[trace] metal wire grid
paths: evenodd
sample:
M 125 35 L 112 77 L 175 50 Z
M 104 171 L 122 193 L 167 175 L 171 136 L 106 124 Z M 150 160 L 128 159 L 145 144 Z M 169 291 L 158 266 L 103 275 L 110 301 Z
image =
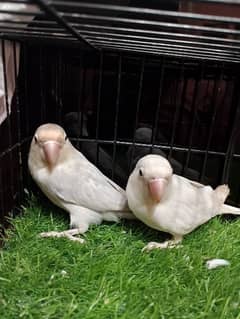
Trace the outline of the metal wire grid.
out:
M 239 160 L 240 154 L 235 149 L 239 131 L 240 109 L 240 96 L 236 89 L 230 108 L 232 113 L 226 133 L 227 145 L 219 149 L 214 149 L 212 145 L 219 105 L 216 101 L 219 91 L 218 81 L 224 78 L 232 78 L 237 88 L 239 83 L 238 69 L 221 64 L 214 65 L 219 71 L 214 73 L 215 88 L 213 92 L 211 118 L 208 128 L 208 136 L 204 147 L 198 148 L 193 142 L 196 131 L 197 112 L 196 95 L 199 89 L 197 82 L 205 78 L 208 72 L 209 64 L 205 62 L 198 62 L 192 65 L 196 82 L 196 87 L 193 102 L 191 124 L 188 129 L 188 137 L 185 145 L 180 145 L 176 142 L 179 131 L 178 127 L 181 121 L 181 114 L 186 94 L 185 89 L 178 84 L 176 90 L 181 97 L 175 108 L 171 123 L 171 137 L 167 143 L 158 142 L 157 135 L 159 127 L 159 119 L 163 105 L 163 92 L 165 77 L 169 66 L 173 65 L 178 70 L 176 74 L 177 80 L 186 82 L 185 74 L 189 67 L 189 63 L 183 60 L 174 61 L 165 58 L 153 60 L 148 57 L 133 57 L 125 55 L 111 54 L 102 52 L 97 56 L 98 62 L 96 66 L 98 77 L 96 104 L 96 129 L 94 134 L 88 137 L 80 135 L 71 139 L 78 143 L 82 142 L 97 144 L 95 163 L 99 163 L 99 145 L 112 146 L 112 165 L 110 177 L 116 180 L 116 167 L 119 147 L 137 147 L 148 148 L 149 152 L 158 149 L 164 151 L 171 158 L 180 153 L 184 158 L 181 174 L 185 175 L 192 161 L 192 157 L 201 156 L 201 163 L 198 169 L 199 174 L 197 179 L 203 182 L 209 171 L 209 162 L 216 158 L 221 171 L 215 172 L 215 183 L 225 182 L 229 181 L 229 176 L 232 169 L 231 165 L 234 160 Z M 40 89 L 37 96 L 38 104 L 33 106 L 33 101 L 29 100 L 31 88 L 30 83 L 36 81 L 31 76 L 31 65 L 29 61 L 28 45 L 23 47 L 23 57 L 21 73 L 22 78 L 21 85 L 16 87 L 16 100 L 15 121 L 8 115 L 5 125 L 6 129 L 4 137 L 9 146 L 0 152 L 0 208 L 2 216 L 12 209 L 13 206 L 22 201 L 23 188 L 26 183 L 26 175 L 27 169 L 26 165 L 29 143 L 34 130 L 38 125 L 50 120 L 49 114 L 54 113 L 55 121 L 61 124 L 62 115 L 66 110 L 66 106 L 62 96 L 64 91 L 63 83 L 66 78 L 66 64 L 62 50 L 58 49 L 55 53 L 55 64 L 51 66 L 52 81 L 48 91 L 54 91 L 57 107 L 52 111 L 46 96 L 46 73 L 47 67 L 46 58 L 48 51 L 41 48 L 37 60 L 39 64 L 39 79 L 35 86 L 39 85 Z M 123 106 L 122 102 L 123 90 L 126 81 L 125 77 L 129 59 L 136 64 L 136 86 L 138 87 L 135 98 L 136 104 L 132 106 L 132 110 L 135 114 L 129 124 L 134 132 L 139 124 L 143 98 L 145 91 L 144 81 L 146 77 L 146 73 L 151 63 L 158 65 L 158 98 L 154 107 L 151 125 L 153 132 L 150 143 L 136 141 L 134 135 L 130 134 L 129 138 L 122 139 L 119 135 L 119 128 L 123 121 L 120 112 Z M 113 132 L 109 138 L 104 138 L 101 133 L 101 114 L 105 111 L 103 107 L 104 103 L 103 92 L 106 80 L 107 63 L 113 56 L 115 68 L 111 71 L 115 77 L 116 90 L 112 93 L 116 104 L 111 106 L 114 114 L 112 120 Z M 87 68 L 84 61 L 90 58 L 82 53 L 78 58 L 79 62 L 78 68 L 83 71 L 80 81 L 80 87 L 78 104 L 74 110 L 84 112 L 84 99 L 82 93 L 83 85 L 86 81 L 86 74 Z M 4 68 L 4 77 L 7 82 L 6 68 Z M 24 96 L 23 100 L 19 99 L 20 91 Z M 238 202 L 239 198 L 235 196 L 234 201 Z M 14 61 L 16 71 L 16 55 Z M 132 165 L 126 173 L 130 172 Z
M 31 40 L 36 39 L 40 44 L 42 39 L 51 43 L 58 41 L 63 44 L 67 43 L 91 45 L 95 48 L 99 61 L 97 66 L 98 78 L 98 89 L 96 109 L 96 134 L 87 138 L 80 135 L 75 139 L 78 143 L 83 141 L 100 145 L 113 145 L 112 157 L 113 161 L 111 177 L 115 179 L 115 170 L 118 148 L 122 146 L 147 147 L 150 151 L 154 149 L 160 149 L 168 153 L 170 159 L 176 152 L 184 155 L 184 161 L 181 174 L 185 175 L 193 155 L 200 155 L 202 159 L 198 180 L 203 181 L 206 174 L 209 161 L 213 158 L 218 158 L 221 162 L 222 171 L 218 173 L 217 181 L 228 182 L 231 169 L 231 165 L 235 159 L 239 159 L 240 155 L 235 150 L 236 142 L 238 137 L 240 113 L 240 99 L 237 88 L 239 83 L 238 63 L 235 67 L 218 61 L 232 62 L 238 62 L 238 57 L 233 58 L 232 45 L 239 50 L 237 36 L 234 32 L 234 38 L 223 38 L 177 33 L 172 32 L 172 24 L 169 32 L 160 30 L 152 30 L 152 21 L 148 24 L 143 23 L 144 28 L 140 28 L 140 23 L 135 21 L 130 28 L 129 21 L 130 17 L 119 16 L 115 19 L 111 14 L 115 12 L 141 14 L 145 9 L 138 8 L 136 13 L 136 8 L 58 1 L 47 3 L 43 1 L 36 1 L 44 11 L 36 11 L 26 13 L 42 19 L 33 21 L 24 27 L 25 21 L 8 21 L 0 22 L 1 37 L 23 40 Z M 189 39 L 195 43 L 210 41 L 213 46 L 208 53 L 201 51 L 203 47 L 199 45 L 199 59 L 210 59 L 217 60 L 218 72 L 214 74 L 215 86 L 212 101 L 213 106 L 209 125 L 207 142 L 204 148 L 197 148 L 193 142 L 197 117 L 197 110 L 196 97 L 198 89 L 197 83 L 193 99 L 192 123 L 189 128 L 187 141 L 185 145 L 177 145 L 176 140 L 178 133 L 177 129 L 181 116 L 184 99 L 185 89 L 177 85 L 176 92 L 180 90 L 181 102 L 177 103 L 172 120 L 171 137 L 168 143 L 160 143 L 157 139 L 158 119 L 161 112 L 164 78 L 168 64 L 175 66 L 178 71 L 178 79 L 183 80 L 185 85 L 184 75 L 189 66 L 188 57 L 194 58 L 193 50 L 189 48 Z M 24 179 L 27 151 L 33 128 L 49 119 L 46 98 L 46 88 L 44 75 L 46 71 L 45 50 L 40 47 L 39 66 L 40 104 L 38 117 L 34 113 L 29 100 L 29 84 L 31 80 L 29 66 L 28 45 L 26 44 L 23 48 L 22 77 L 21 89 L 16 85 L 16 117 L 14 123 L 9 114 L 9 110 L 5 126 L 5 138 L 8 144 L 2 151 L 0 155 L 0 208 L 2 215 L 11 210 L 13 206 L 20 201 L 23 193 Z M 153 53 L 161 56 L 160 60 L 156 57 L 156 64 L 160 65 L 159 74 L 158 100 L 154 112 L 152 126 L 153 132 L 150 143 L 137 142 L 134 136 L 127 140 L 119 139 L 118 132 L 120 122 L 121 98 L 123 92 L 126 57 L 135 60 L 138 65 L 138 74 L 135 112 L 135 116 L 132 124 L 134 130 L 138 127 L 144 90 L 143 84 L 150 61 L 155 59 L 148 56 Z M 229 124 L 227 135 L 228 143 L 227 147 L 220 150 L 215 150 L 211 148 L 218 109 L 216 98 L 218 94 L 218 80 L 225 78 L 227 74 L 234 74 L 233 79 L 235 86 L 235 95 L 231 108 L 231 120 Z M 102 111 L 102 97 L 106 65 L 105 61 L 112 55 L 101 49 L 124 52 L 121 54 L 114 53 L 116 66 L 114 71 L 117 81 L 113 122 L 114 131 L 111 138 L 103 138 L 100 133 L 100 115 Z M 62 92 L 66 73 L 62 50 L 58 49 L 56 53 L 55 64 L 52 68 L 54 82 L 48 91 L 54 90 L 57 104 L 56 112 L 56 121 L 60 123 L 64 110 Z M 137 43 L 137 49 L 133 43 L 136 39 L 139 43 L 143 39 L 150 43 L 154 39 L 161 39 L 165 44 L 180 38 L 185 40 L 186 49 L 183 53 L 178 46 L 177 59 L 172 59 L 175 55 L 170 45 L 167 50 L 158 48 L 157 54 L 153 49 L 146 50 Z M 206 61 L 199 62 L 197 58 L 193 64 L 193 69 L 197 70 L 199 65 L 199 74 L 195 76 L 196 83 L 205 77 L 209 65 Z M 80 91 L 85 90 L 82 84 L 86 79 L 86 66 L 80 62 L 79 68 L 84 70 L 81 80 Z M 217 46 L 222 48 L 227 44 L 226 48 L 214 57 L 213 49 Z M 82 93 L 80 92 L 77 111 L 82 111 Z M 137 57 L 125 54 L 131 52 L 144 53 L 143 57 Z M 24 92 L 24 105 L 18 101 L 20 92 Z M 156 14 L 155 10 L 147 9 L 145 15 Z M 4 82 L 8 82 L 5 65 L 4 67 Z M 157 10 L 159 15 L 169 17 L 167 12 L 161 12 Z M 104 8 L 104 15 L 97 15 L 96 6 L 100 12 Z M 4 40 L 2 40 L 2 54 L 4 63 Z M 16 79 L 16 49 L 15 51 L 14 66 Z M 96 164 L 99 160 L 98 147 L 96 153 Z M 224 29 L 227 35 L 235 30 Z M 81 62 L 85 54 L 78 53 Z M 9 1 L 16 3 L 27 3 L 27 1 Z M 122 45 L 129 38 L 129 46 Z M 107 39 L 113 39 L 111 48 Z M 77 8 L 78 12 L 74 14 L 72 10 Z M 170 22 L 164 22 L 167 29 Z M 239 198 L 235 197 L 234 201 L 239 203 Z M 222 33 L 214 27 L 214 32 Z M 98 25 L 90 22 L 98 21 Z M 127 20 L 120 23 L 119 19 Z M 83 10 L 88 10 L 84 15 Z M 95 16 L 90 19 L 89 15 Z
M 9 3 L 36 5 L 34 9 L 19 11 L 15 10 L 11 11 L 1 10 L 0 14 L 13 14 L 17 17 L 34 17 L 33 21 L 26 20 L 16 21 L 17 19 L 7 19 L 0 21 L 0 36 L 4 37 L 24 39 L 33 39 L 57 42 L 62 40 L 66 43 L 85 45 L 90 48 L 158 55 L 163 55 L 234 62 L 239 62 L 240 44 L 240 1 L 235 1 L 207 0 L 191 2 L 196 3 L 204 3 L 219 5 L 232 5 L 236 17 L 183 12 L 166 10 L 166 8 L 159 10 L 147 8 L 140 8 L 129 6 L 109 4 L 109 0 L 94 3 L 73 1 L 39 0 L 32 1 L 20 0 L 10 0 Z M 161 7 L 161 0 L 158 5 Z

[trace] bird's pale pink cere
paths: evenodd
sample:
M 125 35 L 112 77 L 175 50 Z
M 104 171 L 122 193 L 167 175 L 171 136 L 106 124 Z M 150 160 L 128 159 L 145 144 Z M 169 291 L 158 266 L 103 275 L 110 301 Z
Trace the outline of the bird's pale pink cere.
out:
M 148 184 L 150 195 L 154 201 L 159 202 L 160 202 L 161 199 L 164 193 L 165 188 L 166 184 L 166 180 L 162 178 L 157 178 L 159 179 L 151 179 L 148 183 Z
M 61 148 L 61 144 L 55 141 L 48 141 L 43 144 L 43 148 L 45 159 L 47 163 L 50 167 L 53 167 L 56 163 L 59 156 L 60 148 Z

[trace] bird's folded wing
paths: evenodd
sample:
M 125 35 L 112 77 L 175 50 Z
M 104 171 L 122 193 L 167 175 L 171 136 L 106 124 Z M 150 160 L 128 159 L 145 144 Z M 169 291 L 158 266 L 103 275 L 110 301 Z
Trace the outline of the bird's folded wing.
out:
M 54 179 L 52 186 L 53 190 L 60 200 L 64 201 L 64 202 L 86 207 L 93 210 L 102 212 L 111 211 L 119 211 L 128 210 L 126 195 L 124 190 L 100 172 L 95 166 L 88 162 L 84 162 L 76 161 L 74 164 L 62 166 L 58 175 Z
M 197 188 L 201 188 L 206 186 L 198 182 L 190 180 L 189 179 L 182 176 L 176 175 L 185 183 L 190 184 L 195 187 Z

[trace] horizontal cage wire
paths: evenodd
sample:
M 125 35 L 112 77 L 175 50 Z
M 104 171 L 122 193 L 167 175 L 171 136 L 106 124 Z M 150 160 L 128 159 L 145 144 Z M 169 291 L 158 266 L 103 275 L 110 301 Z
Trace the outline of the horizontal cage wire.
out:
M 0 224 L 5 226 L 6 216 L 16 214 L 25 197 L 26 192 L 37 190 L 28 173 L 27 160 L 31 137 L 41 123 L 54 122 L 63 126 L 73 144 L 108 177 L 125 187 L 130 173 L 139 158 L 150 153 L 159 154 L 169 159 L 176 173 L 215 187 L 221 183 L 229 183 L 231 190 L 229 202 L 240 205 L 239 167 L 240 161 L 239 125 L 240 121 L 239 71 L 240 53 L 240 1 L 203 0 L 199 1 L 143 1 L 117 0 L 78 2 L 80 1 L 12 0 L 1 2 L 0 7 L 0 205 Z
M 171 1 L 175 5 L 170 6 L 163 1 L 159 9 L 143 7 L 135 7 L 135 1 L 118 1 L 118 5 L 113 5 L 108 1 L 100 3 L 69 1 L 49 1 L 39 0 L 37 1 L 6 1 L 12 5 L 9 9 L 6 4 L 0 11 L 3 17 L 0 21 L 2 36 L 32 40 L 59 41 L 81 44 L 90 48 L 114 50 L 159 55 L 179 56 L 232 62 L 239 62 L 239 35 L 240 13 L 237 0 L 225 3 L 221 1 Z M 9 20 L 10 14 L 14 18 Z

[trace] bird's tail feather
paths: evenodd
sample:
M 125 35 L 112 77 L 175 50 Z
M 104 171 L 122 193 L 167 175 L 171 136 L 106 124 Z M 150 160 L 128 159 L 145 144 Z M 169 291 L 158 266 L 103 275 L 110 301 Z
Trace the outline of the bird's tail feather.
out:
M 224 203 L 221 207 L 221 211 L 220 214 L 231 214 L 240 215 L 240 208 L 225 204 Z

